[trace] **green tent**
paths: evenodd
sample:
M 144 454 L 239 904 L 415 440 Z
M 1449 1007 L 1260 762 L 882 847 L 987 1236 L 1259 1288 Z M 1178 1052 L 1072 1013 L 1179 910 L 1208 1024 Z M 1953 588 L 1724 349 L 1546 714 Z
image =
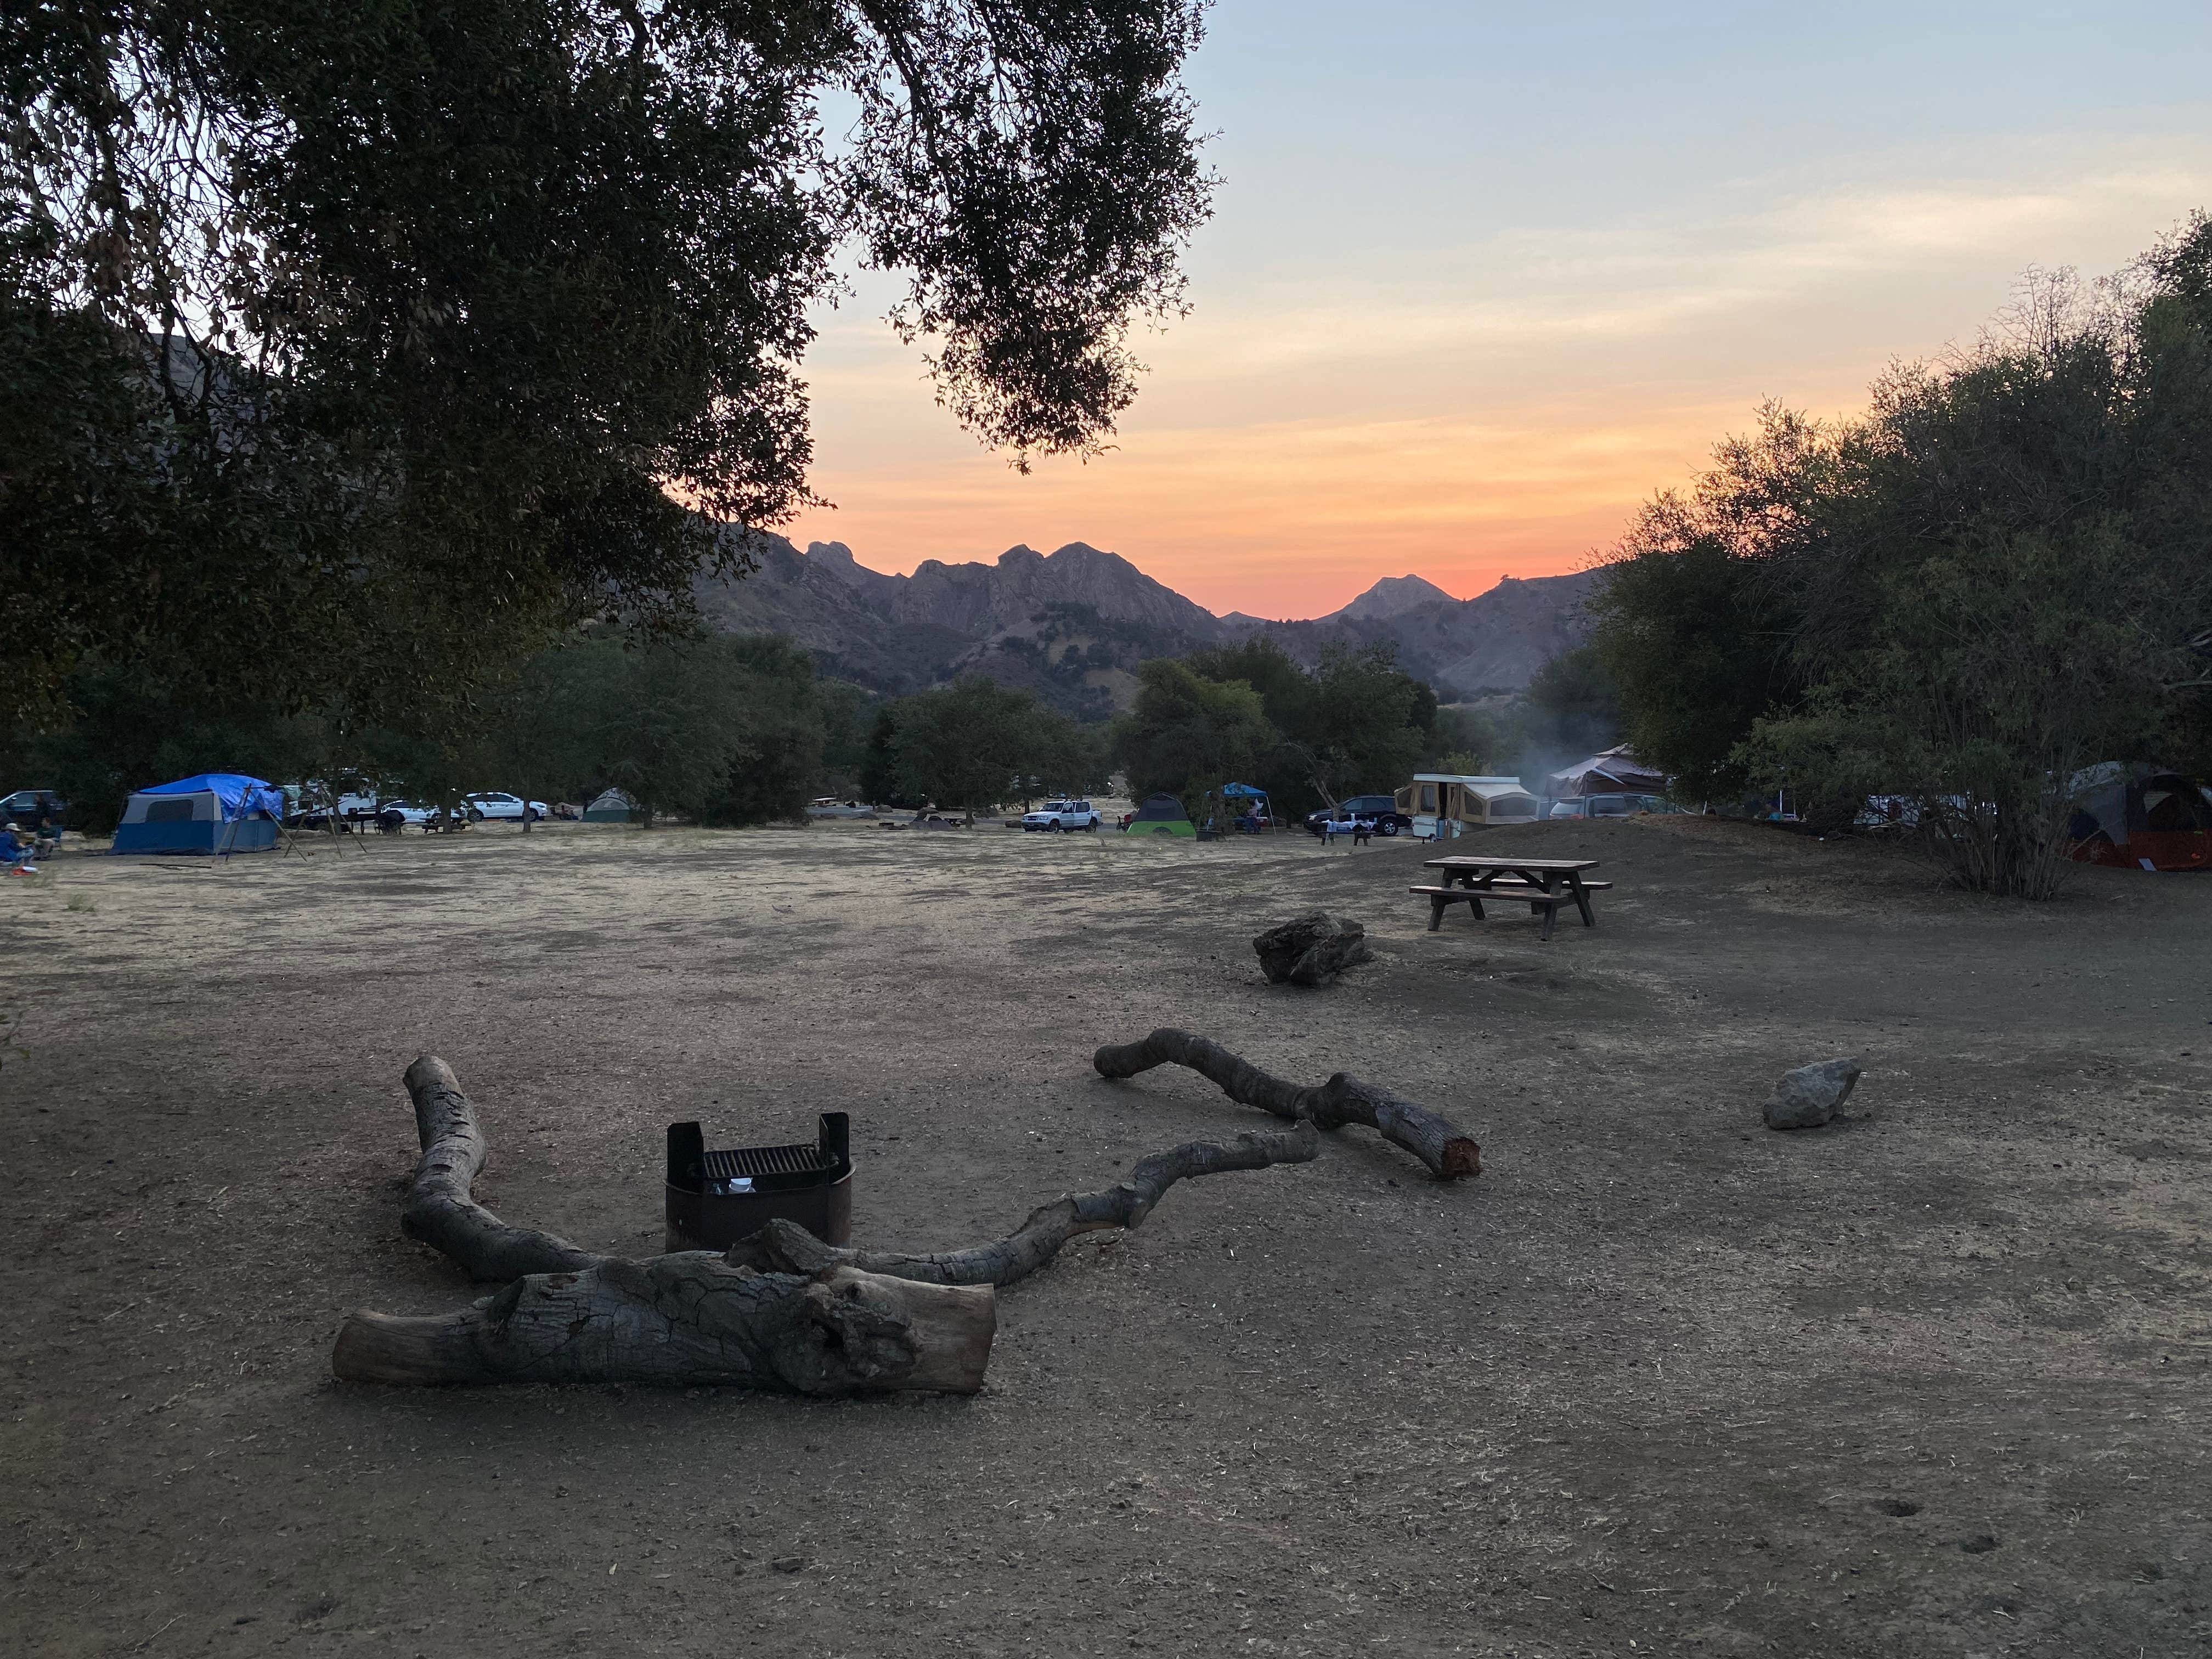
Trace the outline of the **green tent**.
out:
M 1196 836 L 1196 827 L 1189 821 L 1180 801 L 1172 794 L 1158 793 L 1146 798 L 1127 827 L 1127 833 L 1192 837 Z
M 625 823 L 632 822 L 635 815 L 635 804 L 624 793 L 611 787 L 591 801 L 582 814 L 582 822 Z

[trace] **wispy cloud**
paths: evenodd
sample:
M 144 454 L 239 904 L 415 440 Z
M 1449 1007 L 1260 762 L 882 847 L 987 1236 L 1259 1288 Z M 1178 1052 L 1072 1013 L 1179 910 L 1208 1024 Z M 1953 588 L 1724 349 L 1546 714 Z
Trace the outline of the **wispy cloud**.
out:
M 1415 253 L 1316 245 L 1285 279 L 1223 275 L 1218 249 L 1192 318 L 1139 346 L 1154 371 L 1113 453 L 1090 463 L 1050 462 L 1024 477 L 972 447 L 933 405 L 916 357 L 885 339 L 860 304 L 830 319 L 815 362 L 820 485 L 843 509 L 801 521 L 798 535 L 841 538 L 881 568 L 991 555 L 1018 539 L 1046 547 L 1078 538 L 1114 549 L 1215 608 L 1304 615 L 1334 607 L 1380 575 L 1416 569 L 1456 588 L 1577 567 L 1655 488 L 1682 480 L 1769 395 L 1827 413 L 1858 405 L 1866 384 L 1892 357 L 1930 355 L 1978 330 L 2028 264 L 2115 267 L 2212 192 L 2212 141 L 2089 141 L 2057 137 L 1959 151 L 1837 159 L 1818 172 L 1731 179 L 1675 210 L 1582 224 L 1528 224 Z

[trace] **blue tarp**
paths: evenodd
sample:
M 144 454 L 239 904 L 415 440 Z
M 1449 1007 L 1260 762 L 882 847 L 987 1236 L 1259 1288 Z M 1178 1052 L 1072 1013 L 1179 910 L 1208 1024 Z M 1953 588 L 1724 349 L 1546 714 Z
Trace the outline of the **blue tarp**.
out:
M 266 811 L 281 819 L 286 808 L 283 793 L 261 780 L 242 775 L 223 774 L 202 774 L 168 783 L 149 787 L 135 793 L 144 794 L 164 795 L 213 793 L 218 799 L 225 821 L 238 819 L 256 811 Z
M 1224 785 L 1221 793 L 1225 798 L 1237 799 L 1267 799 L 1266 792 L 1253 787 L 1234 782 Z

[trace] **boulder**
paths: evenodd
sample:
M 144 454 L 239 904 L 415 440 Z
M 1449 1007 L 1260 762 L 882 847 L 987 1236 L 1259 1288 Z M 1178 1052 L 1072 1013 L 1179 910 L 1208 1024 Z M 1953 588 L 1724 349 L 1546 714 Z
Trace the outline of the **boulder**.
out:
M 1775 1097 L 1763 1107 L 1764 1121 L 1771 1129 L 1789 1130 L 1821 1127 L 1832 1120 L 1851 1093 L 1863 1072 L 1856 1059 L 1840 1058 L 1802 1066 L 1785 1074 L 1778 1086 Z
M 1313 988 L 1327 984 L 1348 968 L 1373 960 L 1373 951 L 1365 941 L 1362 925 L 1316 912 L 1279 926 L 1255 937 L 1252 942 L 1268 981 Z

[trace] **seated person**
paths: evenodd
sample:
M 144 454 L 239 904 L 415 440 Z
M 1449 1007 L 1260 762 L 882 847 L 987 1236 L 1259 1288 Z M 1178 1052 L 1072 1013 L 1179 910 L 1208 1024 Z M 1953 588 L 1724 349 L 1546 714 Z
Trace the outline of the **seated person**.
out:
M 33 860 L 36 847 L 36 838 L 33 833 L 9 819 L 3 832 L 0 832 L 0 863 L 9 868 L 27 873 L 34 872 L 36 867 Z

